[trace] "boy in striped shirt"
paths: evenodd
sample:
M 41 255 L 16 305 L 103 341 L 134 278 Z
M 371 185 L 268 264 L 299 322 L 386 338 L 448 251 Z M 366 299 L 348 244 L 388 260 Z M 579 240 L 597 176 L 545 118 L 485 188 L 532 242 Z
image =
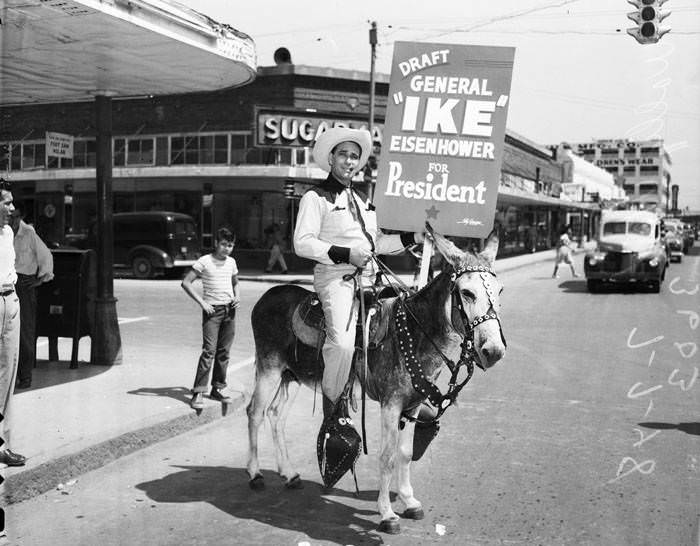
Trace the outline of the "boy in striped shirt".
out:
M 202 309 L 202 321 L 203 343 L 202 352 L 198 362 L 190 406 L 197 411 L 203 409 L 203 395 L 207 390 L 209 375 L 213 363 L 210 398 L 222 402 L 230 402 L 230 398 L 222 392 L 226 385 L 227 368 L 229 361 L 229 352 L 235 335 L 235 310 L 240 302 L 240 290 L 237 276 L 238 272 L 236 261 L 230 255 L 235 243 L 235 236 L 228 228 L 220 228 L 216 234 L 214 252 L 201 257 L 196 261 L 183 280 L 181 286 L 190 297 L 197 302 Z M 193 283 L 197 278 L 201 279 L 203 288 L 201 297 L 194 289 Z

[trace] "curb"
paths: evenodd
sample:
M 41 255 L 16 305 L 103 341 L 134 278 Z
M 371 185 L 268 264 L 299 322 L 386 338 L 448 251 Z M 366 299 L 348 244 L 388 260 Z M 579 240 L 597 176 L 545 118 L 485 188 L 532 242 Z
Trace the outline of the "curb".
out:
M 47 492 L 68 481 L 88 472 L 102 467 L 124 456 L 223 418 L 221 407 L 212 405 L 204 408 L 199 416 L 193 412 L 181 415 L 156 424 L 123 434 L 72 454 L 60 457 L 35 467 L 8 477 L 3 483 L 4 489 L 3 499 L 4 506 L 27 500 Z M 228 409 L 228 417 L 244 404 L 245 398 L 242 394 L 233 398 Z

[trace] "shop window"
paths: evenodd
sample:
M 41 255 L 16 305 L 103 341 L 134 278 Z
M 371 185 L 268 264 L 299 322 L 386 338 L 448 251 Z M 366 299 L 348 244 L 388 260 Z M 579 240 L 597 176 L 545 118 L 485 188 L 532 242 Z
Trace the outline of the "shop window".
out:
M 618 157 L 619 155 L 619 150 L 617 149 L 605 149 L 601 150 L 601 156 L 614 157 Z
M 658 185 L 656 184 L 640 184 L 639 187 L 639 193 L 648 195 L 651 194 L 657 194 L 658 192 Z
M 5 171 L 9 169 L 10 161 L 10 155 L 11 145 L 8 143 L 2 143 L 0 146 L 0 171 Z
M 658 166 L 654 165 L 642 165 L 640 168 L 640 174 L 658 174 L 659 170 Z
M 170 163 L 174 165 L 179 165 L 185 163 L 185 137 L 172 137 L 170 143 L 171 141 L 170 150 Z
M 156 137 L 155 165 L 161 166 L 168 165 L 168 137 Z
M 228 160 L 228 139 L 227 135 L 204 135 L 198 137 L 198 145 L 199 151 L 197 164 L 226 164 Z
M 295 166 L 307 166 L 307 156 L 308 148 L 298 148 L 294 150 L 295 160 Z
M 623 172 L 625 176 L 634 176 L 636 173 L 636 167 L 634 166 L 626 166 L 623 168 Z
M 628 193 L 629 195 L 634 194 L 635 190 L 635 185 L 633 184 L 625 184 L 623 185 L 623 189 L 627 195 Z
M 125 166 L 126 162 L 126 142 L 124 138 L 115 138 L 113 142 L 113 166 Z
M 293 150 L 289 148 L 282 148 L 277 151 L 277 155 L 275 163 L 279 165 L 292 165 L 292 154 Z
M 11 170 L 21 170 L 21 144 L 15 144 L 11 145 L 10 158 Z
M 127 141 L 127 156 L 126 161 L 127 165 L 154 165 L 154 138 L 134 139 L 129 138 Z
M 73 166 L 77 168 L 84 167 L 96 167 L 96 140 L 74 140 L 74 151 Z
M 619 169 L 615 166 L 611 166 L 613 167 L 605 167 L 605 170 L 610 173 L 613 174 L 617 174 L 618 170 Z
M 642 147 L 641 149 L 641 153 L 644 154 L 658 154 L 659 152 L 659 147 Z
M 230 136 L 231 165 L 232 164 L 236 165 L 247 162 L 247 142 L 246 135 L 234 134 Z
M 39 167 L 43 167 L 45 164 L 45 144 L 22 144 L 22 154 L 21 169 L 29 169 Z

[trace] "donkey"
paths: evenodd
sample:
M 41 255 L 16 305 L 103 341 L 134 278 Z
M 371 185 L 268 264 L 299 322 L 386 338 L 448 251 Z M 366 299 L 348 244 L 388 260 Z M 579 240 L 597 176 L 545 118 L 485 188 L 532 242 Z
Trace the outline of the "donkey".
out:
M 456 397 L 458 390 L 442 397 L 434 382 L 442 370 L 459 368 L 453 363 L 466 360 L 485 370 L 500 360 L 506 351 L 499 317 L 501 285 L 492 269 L 499 244 L 497 236 L 492 231 L 480 253 L 463 251 L 428 227 L 436 248 L 446 261 L 441 273 L 420 291 L 407 297 L 394 297 L 385 302 L 389 323 L 384 341 L 368 352 L 367 367 L 356 361 L 356 370 L 367 370 L 358 374 L 369 397 L 380 403 L 382 432 L 379 454 L 380 479 L 378 510 L 382 520 L 378 530 L 392 534 L 400 531 L 399 518 L 392 508 L 390 497 L 390 483 L 394 469 L 398 468 L 398 497 L 405 507 L 403 518 L 421 519 L 424 515 L 421 503 L 415 497 L 410 481 L 410 464 L 412 460 L 415 420 L 426 398 L 442 413 Z M 249 441 L 249 456 L 247 467 L 252 489 L 265 487 L 258 460 L 258 431 L 266 413 L 270 421 L 279 474 L 288 488 L 301 487 L 301 481 L 288 457 L 284 427 L 289 408 L 301 383 L 314 389 L 322 374 L 317 347 L 299 342 L 292 329 L 294 310 L 311 292 L 297 285 L 279 285 L 268 290 L 254 306 L 251 319 L 256 349 L 254 392 L 247 408 Z M 450 383 L 458 382 L 454 372 Z

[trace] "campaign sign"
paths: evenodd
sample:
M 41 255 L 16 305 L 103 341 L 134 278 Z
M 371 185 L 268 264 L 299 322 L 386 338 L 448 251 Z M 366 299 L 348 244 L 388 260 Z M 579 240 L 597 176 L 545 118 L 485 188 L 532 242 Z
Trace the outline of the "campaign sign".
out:
M 71 135 L 53 132 L 46 132 L 46 155 L 49 156 L 63 158 L 73 158 L 73 144 L 74 140 Z
M 374 196 L 380 227 L 408 231 L 421 231 L 427 219 L 438 233 L 466 237 L 486 237 L 492 228 L 497 200 L 515 48 L 410 42 L 395 42 L 380 162 Z

